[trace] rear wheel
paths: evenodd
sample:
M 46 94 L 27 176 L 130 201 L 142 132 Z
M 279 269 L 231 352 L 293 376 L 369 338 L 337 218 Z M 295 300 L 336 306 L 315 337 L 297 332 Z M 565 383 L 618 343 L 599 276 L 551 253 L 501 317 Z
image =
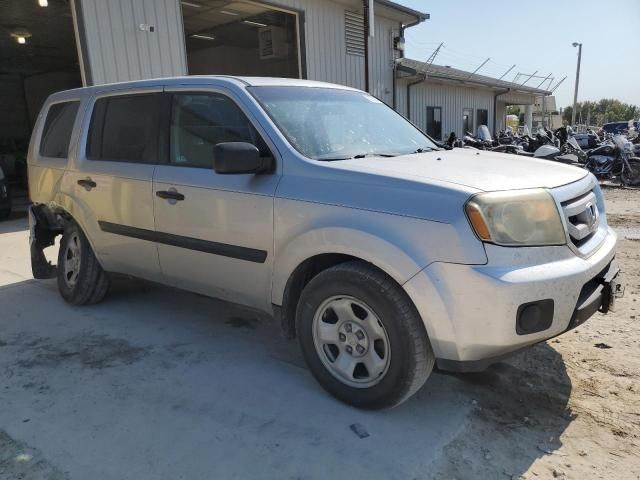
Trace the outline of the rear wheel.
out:
M 107 292 L 109 285 L 109 278 L 98 262 L 86 237 L 79 227 L 74 222 L 69 222 L 63 234 L 58 255 L 57 276 L 58 287 L 61 295 L 67 302 L 76 305 L 85 305 L 97 303 L 103 299 Z
M 627 186 L 640 186 L 640 158 L 635 157 L 628 160 L 629 165 L 630 169 L 625 166 L 621 174 L 621 179 L 623 184 Z
M 325 389 L 340 400 L 361 408 L 383 408 L 398 405 L 415 393 L 425 382 L 432 371 L 435 359 L 420 316 L 405 292 L 391 279 L 382 272 L 363 262 L 348 262 L 325 270 L 312 279 L 302 292 L 296 315 L 297 332 L 304 357 L 313 375 Z

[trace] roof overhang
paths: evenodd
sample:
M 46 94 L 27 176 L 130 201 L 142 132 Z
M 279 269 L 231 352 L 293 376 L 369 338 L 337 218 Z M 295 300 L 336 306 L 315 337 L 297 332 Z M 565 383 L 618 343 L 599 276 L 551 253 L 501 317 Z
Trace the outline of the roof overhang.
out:
M 531 96 L 543 96 L 550 95 L 551 92 L 521 85 L 512 82 L 508 82 L 481 75 L 475 75 L 471 72 L 467 72 L 452 68 L 451 69 L 436 65 L 428 65 L 425 63 L 407 59 L 401 59 L 398 65 L 397 70 L 405 73 L 410 76 L 422 76 L 426 81 L 456 84 L 460 86 L 467 86 L 473 88 L 481 88 L 490 89 L 496 91 L 508 91 L 514 94 L 521 94 Z
M 375 0 L 376 14 L 401 22 L 404 25 L 415 24 L 420 23 L 430 18 L 430 14 L 422 12 L 409 8 L 389 0 Z

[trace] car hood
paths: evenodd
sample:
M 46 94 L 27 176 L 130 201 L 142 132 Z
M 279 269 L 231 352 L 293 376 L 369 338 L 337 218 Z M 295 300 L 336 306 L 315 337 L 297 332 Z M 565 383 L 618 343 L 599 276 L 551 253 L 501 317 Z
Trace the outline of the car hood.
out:
M 556 162 L 509 154 L 504 154 L 465 148 L 458 148 L 451 150 L 437 151 L 393 157 L 370 157 L 332 162 L 332 166 L 341 169 L 427 183 L 434 181 L 455 184 L 483 191 L 535 188 L 552 188 L 578 181 L 589 173 L 586 170 Z

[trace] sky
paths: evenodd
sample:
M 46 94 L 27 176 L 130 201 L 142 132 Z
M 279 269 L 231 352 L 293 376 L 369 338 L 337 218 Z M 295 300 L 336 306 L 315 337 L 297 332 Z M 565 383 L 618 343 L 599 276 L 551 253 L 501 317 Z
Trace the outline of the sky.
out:
M 533 2 L 519 2 L 500 0 L 395 0 L 396 2 L 431 15 L 431 19 L 406 31 L 406 57 L 426 61 L 441 42 L 445 42 L 434 63 L 472 71 L 490 56 L 491 60 L 477 73 L 499 77 L 513 65 L 517 66 L 503 79 L 513 81 L 518 72 L 532 74 L 537 70 L 538 79 L 532 78 L 526 85 L 536 87 L 550 72 L 555 79 L 554 84 L 567 76 L 554 93 L 558 107 L 572 106 L 575 81 L 578 48 L 571 47 L 573 42 L 583 43 L 578 101 L 614 98 L 640 106 L 640 0 L 537 0 Z M 520 84 L 528 77 L 520 75 Z M 542 87 L 549 86 L 548 80 Z

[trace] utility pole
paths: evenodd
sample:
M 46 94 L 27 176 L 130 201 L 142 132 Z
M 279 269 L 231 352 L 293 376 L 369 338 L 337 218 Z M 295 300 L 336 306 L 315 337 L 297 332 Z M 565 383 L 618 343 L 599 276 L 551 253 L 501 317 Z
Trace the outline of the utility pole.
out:
M 577 42 L 573 42 L 573 47 L 578 47 L 578 58 L 577 65 L 575 86 L 574 95 L 574 100 L 572 114 L 572 126 L 575 125 L 577 105 L 577 100 L 579 81 L 580 70 L 581 60 L 581 56 L 582 44 Z

